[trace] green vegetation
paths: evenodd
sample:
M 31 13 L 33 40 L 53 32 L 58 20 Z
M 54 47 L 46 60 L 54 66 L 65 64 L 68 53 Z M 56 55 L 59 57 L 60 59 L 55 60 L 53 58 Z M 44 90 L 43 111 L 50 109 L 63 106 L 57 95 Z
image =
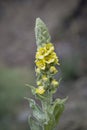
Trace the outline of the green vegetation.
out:
M 32 79 L 34 78 L 33 75 L 34 75 L 32 70 L 28 69 L 30 70 L 23 68 L 0 68 L 0 129 L 5 130 L 10 130 L 10 128 L 12 124 L 11 123 L 11 119 L 9 118 L 13 117 L 13 116 L 16 112 L 17 108 L 21 105 L 21 102 L 26 101 L 22 98 L 26 95 L 25 91 L 26 92 L 25 84 L 27 83 L 31 83 L 32 85 Z M 28 95 L 32 94 L 29 91 L 28 90 Z

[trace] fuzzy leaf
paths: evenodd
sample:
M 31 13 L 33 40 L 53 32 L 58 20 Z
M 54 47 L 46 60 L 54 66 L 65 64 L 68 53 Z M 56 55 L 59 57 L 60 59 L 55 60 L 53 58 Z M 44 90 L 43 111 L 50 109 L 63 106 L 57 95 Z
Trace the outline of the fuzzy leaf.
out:
M 53 130 L 55 122 L 55 120 L 54 115 L 53 115 L 48 112 L 48 116 L 49 118 L 48 123 L 47 121 L 44 125 L 44 130 Z
M 50 36 L 47 28 L 43 21 L 39 18 L 37 18 L 36 21 L 35 31 L 36 41 L 37 47 L 39 47 L 43 45 L 41 44 L 48 43 L 49 43 L 51 39 L 51 37 Z
M 31 130 L 42 130 L 41 126 L 39 124 L 34 118 L 30 117 L 29 118 L 29 122 Z
M 55 118 L 55 126 L 57 124 L 61 115 L 64 110 L 64 104 L 67 99 L 67 98 L 63 99 L 57 99 L 55 100 L 52 110 L 53 108 L 52 112 L 53 110 L 53 114 Z
M 44 125 L 44 130 L 53 130 L 54 126 L 53 122 L 49 122 L 48 124 Z
M 33 115 L 38 121 L 38 122 L 42 123 L 45 122 L 45 117 L 44 113 L 38 105 L 38 103 L 37 105 L 33 99 L 27 98 L 30 104 L 30 106 L 32 109 Z
M 67 98 L 63 99 L 56 99 L 50 107 L 49 105 L 47 112 L 50 120 L 46 123 L 48 124 L 45 124 L 44 128 L 45 126 L 45 130 L 53 130 L 54 127 L 55 129 L 55 127 L 58 123 L 59 119 L 61 115 L 64 110 L 64 104 L 67 99 Z

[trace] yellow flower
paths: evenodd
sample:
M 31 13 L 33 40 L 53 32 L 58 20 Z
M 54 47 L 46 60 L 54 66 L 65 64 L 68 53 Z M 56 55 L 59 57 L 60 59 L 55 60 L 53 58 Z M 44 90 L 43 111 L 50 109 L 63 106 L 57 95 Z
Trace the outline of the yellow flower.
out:
M 43 86 L 38 86 L 40 87 L 36 88 L 36 93 L 39 94 L 44 94 L 45 90 Z
M 40 69 L 45 70 L 46 64 L 45 65 L 45 60 L 36 60 L 35 63 L 36 61 L 36 66 Z
M 53 63 L 53 62 L 57 64 L 57 59 L 58 59 L 55 52 L 52 52 L 51 54 L 45 57 L 45 62 L 48 64 Z
M 50 68 L 50 72 L 53 74 L 55 74 L 59 71 L 54 67 L 56 66 L 52 66 Z
M 47 81 L 48 79 L 46 75 L 43 75 L 42 78 L 43 81 Z
M 44 47 L 40 47 L 37 52 L 36 55 L 36 59 L 43 59 L 46 53 L 46 49 Z
M 54 45 L 53 47 L 52 43 L 49 43 L 45 44 L 37 50 L 36 57 L 36 59 L 42 59 L 46 56 L 50 54 L 54 49 Z
M 47 50 L 47 55 L 53 51 L 54 51 L 54 47 L 52 43 L 47 43 L 46 45 L 45 43 L 46 52 Z
M 59 85 L 59 82 L 54 79 L 53 79 L 51 83 L 52 85 L 56 87 L 57 86 Z

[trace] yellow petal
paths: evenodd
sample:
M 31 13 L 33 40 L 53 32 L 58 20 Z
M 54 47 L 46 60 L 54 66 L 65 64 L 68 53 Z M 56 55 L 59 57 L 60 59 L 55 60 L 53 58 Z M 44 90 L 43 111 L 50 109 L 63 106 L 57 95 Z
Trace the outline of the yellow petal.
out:
M 46 65 L 45 62 L 45 60 L 36 60 L 35 63 L 36 61 L 36 66 L 40 69 L 44 70 Z

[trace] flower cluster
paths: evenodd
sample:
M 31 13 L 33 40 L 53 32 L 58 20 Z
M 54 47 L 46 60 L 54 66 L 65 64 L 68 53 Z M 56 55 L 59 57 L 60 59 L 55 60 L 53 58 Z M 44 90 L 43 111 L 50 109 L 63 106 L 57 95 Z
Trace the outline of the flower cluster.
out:
M 36 68 L 37 82 L 38 88 L 36 88 L 36 93 L 39 94 L 43 94 L 50 91 L 50 92 L 58 86 L 58 82 L 54 79 L 54 76 L 58 71 L 55 66 L 56 64 L 59 65 L 59 60 L 55 52 L 54 51 L 54 47 L 52 43 L 45 43 L 47 44 L 43 44 L 42 46 L 38 48 L 36 54 L 36 58 L 35 62 L 36 64 Z

